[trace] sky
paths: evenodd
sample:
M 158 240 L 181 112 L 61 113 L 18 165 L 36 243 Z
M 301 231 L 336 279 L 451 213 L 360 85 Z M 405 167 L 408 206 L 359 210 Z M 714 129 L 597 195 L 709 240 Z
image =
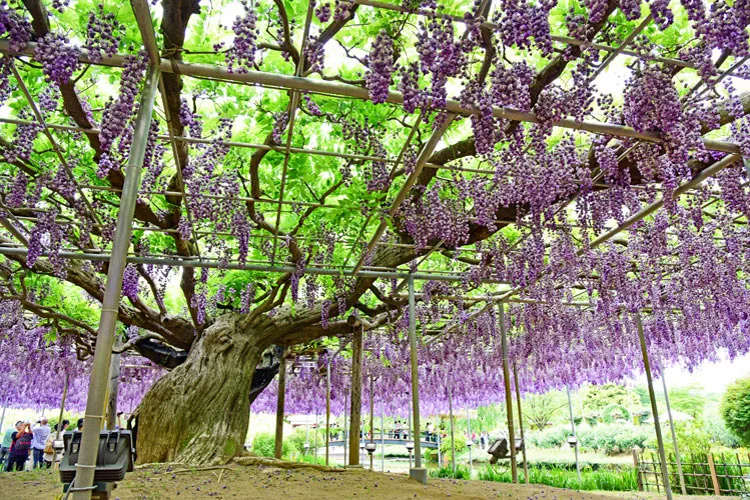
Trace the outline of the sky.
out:
M 739 378 L 750 376 L 750 353 L 730 361 L 725 354 L 720 362 L 706 362 L 692 373 L 678 366 L 666 368 L 666 381 L 668 387 L 678 387 L 698 384 L 703 387 L 705 393 L 723 393 L 727 386 Z M 643 373 L 632 382 L 636 385 L 646 385 L 646 377 Z

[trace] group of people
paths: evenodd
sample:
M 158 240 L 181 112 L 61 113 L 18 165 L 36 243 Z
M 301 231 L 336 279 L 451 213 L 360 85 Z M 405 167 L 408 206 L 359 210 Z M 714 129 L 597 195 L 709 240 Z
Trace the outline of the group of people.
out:
M 33 468 L 45 467 L 50 468 L 57 458 L 54 443 L 57 437 L 58 424 L 54 425 L 54 430 L 50 428 L 48 419 L 43 417 L 32 427 L 30 422 L 19 420 L 14 427 L 7 429 L 3 436 L 2 442 L 0 446 L 0 471 L 12 472 L 25 470 L 26 463 L 31 457 L 33 461 Z M 62 431 L 68 430 L 70 424 L 69 420 L 62 420 Z M 78 430 L 82 429 L 83 419 L 79 419 L 78 424 Z

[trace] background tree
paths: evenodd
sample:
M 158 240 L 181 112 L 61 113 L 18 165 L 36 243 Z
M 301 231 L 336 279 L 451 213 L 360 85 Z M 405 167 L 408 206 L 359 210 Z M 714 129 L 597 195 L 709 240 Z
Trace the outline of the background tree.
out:
M 750 445 L 750 377 L 746 377 L 737 380 L 729 385 L 723 397 L 721 407 L 721 413 L 728 429 L 735 433 L 746 446 Z
M 565 407 L 567 403 L 563 394 L 558 391 L 552 391 L 544 394 L 529 394 L 523 400 L 524 407 L 523 412 L 524 419 L 528 420 L 532 428 L 542 430 L 550 424 L 561 409 Z

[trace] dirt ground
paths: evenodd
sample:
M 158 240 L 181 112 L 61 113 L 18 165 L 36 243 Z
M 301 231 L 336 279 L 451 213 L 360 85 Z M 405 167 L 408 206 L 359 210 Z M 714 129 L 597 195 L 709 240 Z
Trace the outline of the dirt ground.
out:
M 498 498 L 538 500 L 565 500 L 626 498 L 630 500 L 641 498 L 658 498 L 658 496 L 628 493 L 622 495 L 610 494 L 605 495 L 539 486 L 530 486 L 480 481 L 468 481 L 430 478 L 426 487 L 402 475 L 358 470 L 324 471 L 308 468 L 286 469 L 271 465 L 233 465 L 201 469 L 175 465 L 145 466 L 127 475 L 126 480 L 119 484 L 112 497 L 123 500 L 142 499 L 154 500 L 206 498 L 227 499 L 262 499 L 285 500 L 297 498 L 312 499 L 475 499 Z M 61 497 L 62 490 L 57 471 L 38 470 L 24 473 L 0 474 L 0 500 L 54 499 Z

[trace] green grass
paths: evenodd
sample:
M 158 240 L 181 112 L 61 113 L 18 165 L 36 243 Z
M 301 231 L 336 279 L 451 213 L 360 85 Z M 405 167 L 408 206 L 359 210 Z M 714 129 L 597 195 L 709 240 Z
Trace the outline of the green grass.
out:
M 535 484 L 542 484 L 554 487 L 590 491 L 637 491 L 637 479 L 635 469 L 629 468 L 621 470 L 593 470 L 586 468 L 581 471 L 581 479 L 579 483 L 576 472 L 560 468 L 548 468 L 530 467 L 529 472 L 529 482 Z M 479 472 L 479 479 L 488 481 L 511 482 L 511 475 L 510 470 L 499 471 L 489 465 Z M 519 480 L 523 481 L 523 473 L 519 470 Z
M 452 466 L 439 468 L 440 469 L 429 469 L 429 477 L 442 478 L 464 479 L 466 480 L 470 479 L 470 472 L 468 467 L 457 465 L 455 476 L 453 472 Z

